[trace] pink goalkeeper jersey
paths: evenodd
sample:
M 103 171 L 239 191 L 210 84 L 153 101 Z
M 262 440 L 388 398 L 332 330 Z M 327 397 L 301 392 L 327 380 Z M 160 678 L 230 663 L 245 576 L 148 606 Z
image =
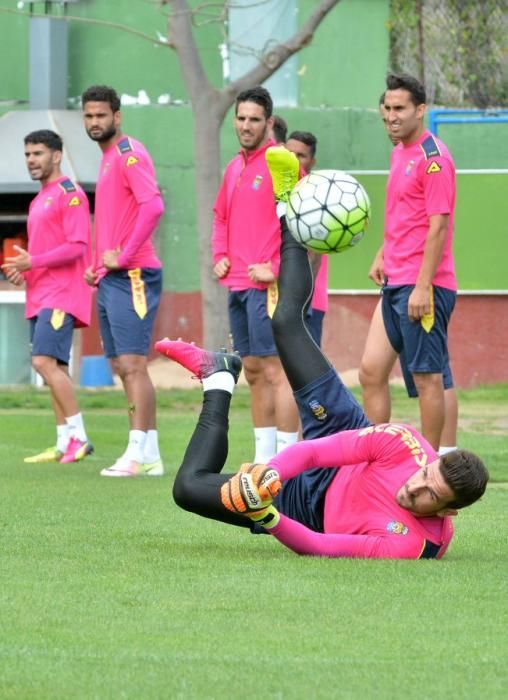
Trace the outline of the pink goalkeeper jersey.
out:
M 446 146 L 429 132 L 425 131 L 418 141 L 406 147 L 401 143 L 392 150 L 390 173 L 387 185 L 384 243 L 384 271 L 390 287 L 415 283 L 422 263 L 425 242 L 427 237 L 430 215 L 449 214 L 448 232 L 441 260 L 432 283 L 453 290 L 457 288 L 452 248 L 456 191 L 454 162 Z
M 95 213 L 95 268 L 102 271 L 102 254 L 107 250 L 123 249 L 134 231 L 136 223 L 139 204 L 147 202 L 159 194 L 154 167 L 149 154 L 141 143 L 127 136 L 123 136 L 103 153 L 96 188 Z M 161 263 L 155 251 L 151 238 L 147 238 L 140 246 L 129 261 L 128 269 L 141 268 L 161 268 Z
M 75 327 L 90 325 L 92 290 L 84 279 L 84 272 L 90 261 L 90 223 L 88 199 L 84 191 L 67 177 L 63 176 L 57 180 L 45 185 L 30 204 L 28 218 L 28 252 L 33 256 L 49 253 L 56 248 L 67 243 L 85 243 L 84 253 L 70 262 L 49 267 L 35 267 L 24 274 L 26 285 L 26 305 L 25 314 L 27 318 L 32 318 L 45 308 L 62 310 L 75 317 Z
M 229 258 L 231 266 L 227 275 L 218 282 L 232 290 L 265 289 L 268 284 L 253 282 L 248 276 L 248 265 L 270 262 L 273 273 L 278 276 L 280 261 L 280 248 L 281 240 L 280 223 L 277 216 L 271 176 L 265 161 L 265 153 L 268 147 L 275 144 L 270 140 L 266 145 L 253 152 L 246 153 L 242 150 L 228 165 L 214 205 L 214 219 L 212 240 L 213 264 L 225 257 Z
M 282 515 L 279 525 L 269 531 L 285 545 L 299 553 L 338 557 L 388 558 L 420 558 L 430 543 L 439 546 L 438 559 L 444 554 L 453 535 L 453 526 L 449 517 L 417 517 L 397 504 L 396 495 L 402 485 L 419 469 L 437 458 L 434 449 L 411 426 L 395 424 L 383 424 L 357 430 L 347 431 L 315 440 L 302 441 L 286 449 L 270 460 L 269 464 L 277 470 L 283 482 L 312 467 L 341 467 L 326 491 L 324 513 L 324 533 L 317 533 Z

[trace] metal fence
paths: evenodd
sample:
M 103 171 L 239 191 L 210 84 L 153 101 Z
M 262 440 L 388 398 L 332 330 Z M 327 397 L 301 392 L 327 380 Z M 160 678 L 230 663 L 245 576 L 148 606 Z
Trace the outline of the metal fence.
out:
M 508 0 L 391 0 L 390 25 L 391 57 L 391 69 L 397 72 L 407 72 L 420 78 L 426 87 L 428 103 L 452 107 L 474 107 L 484 109 L 490 107 L 508 107 Z

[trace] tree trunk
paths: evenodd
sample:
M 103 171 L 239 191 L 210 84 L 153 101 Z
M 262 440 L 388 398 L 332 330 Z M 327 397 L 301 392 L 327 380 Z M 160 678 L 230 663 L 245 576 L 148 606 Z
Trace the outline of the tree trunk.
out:
M 168 46 L 176 51 L 186 86 L 192 103 L 194 120 L 196 196 L 201 288 L 203 316 L 204 346 L 209 349 L 216 349 L 229 344 L 229 327 L 227 309 L 227 293 L 213 276 L 212 267 L 211 239 L 213 219 L 213 206 L 221 181 L 220 162 L 220 129 L 229 108 L 234 102 L 237 94 L 244 89 L 262 83 L 292 55 L 311 42 L 314 31 L 340 0 L 321 0 L 309 18 L 294 36 L 283 44 L 274 45 L 257 65 L 233 83 L 219 90 L 213 88 L 208 81 L 192 30 L 193 10 L 187 0 L 161 0 L 161 4 L 171 6 L 172 12 L 168 18 Z
M 211 237 L 213 222 L 213 206 L 221 181 L 220 130 L 223 119 L 223 114 L 217 103 L 217 95 L 207 91 L 193 106 L 194 118 L 194 140 L 196 191 L 198 236 L 203 317 L 204 346 L 209 349 L 216 349 L 229 346 L 229 326 L 227 310 L 227 290 L 221 286 L 212 271 L 212 260 Z

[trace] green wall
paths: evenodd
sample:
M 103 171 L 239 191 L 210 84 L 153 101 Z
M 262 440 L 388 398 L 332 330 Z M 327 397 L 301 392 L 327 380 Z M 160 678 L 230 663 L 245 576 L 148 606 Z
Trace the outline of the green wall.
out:
M 298 54 L 299 68 L 299 104 L 304 107 L 350 107 L 361 108 L 376 106 L 384 85 L 389 47 L 388 21 L 389 17 L 389 0 L 341 0 L 317 30 L 312 43 Z M 302 18 L 307 16 L 316 8 L 316 0 L 303 0 L 300 4 Z
M 508 172 L 504 174 L 457 174 L 457 197 L 454 240 L 454 252 L 459 289 L 475 290 L 480 289 L 508 289 L 508 277 L 506 273 L 506 260 L 508 249 L 506 230 L 500 219 L 500 212 L 507 212 Z M 384 214 L 384 198 L 387 174 L 371 175 L 357 174 L 357 178 L 369 193 L 372 207 L 372 216 L 367 232 L 359 245 L 342 254 L 330 256 L 329 289 L 376 289 L 375 284 L 368 279 L 368 271 L 375 254 L 382 242 Z

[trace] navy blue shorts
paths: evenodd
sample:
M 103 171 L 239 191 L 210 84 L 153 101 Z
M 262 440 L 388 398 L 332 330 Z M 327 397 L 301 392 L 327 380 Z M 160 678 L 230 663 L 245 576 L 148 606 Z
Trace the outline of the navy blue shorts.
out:
M 242 357 L 249 356 L 265 357 L 278 355 L 271 326 L 271 319 L 268 314 L 267 305 L 267 290 L 250 289 L 241 291 L 233 291 L 229 293 L 228 305 L 230 326 L 233 339 L 234 350 Z
M 69 365 L 70 351 L 71 351 L 74 325 L 74 316 L 57 309 L 43 309 L 39 311 L 38 315 L 30 319 L 30 330 L 31 356 L 47 356 L 55 358 L 59 364 Z
M 121 270 L 108 273 L 100 282 L 97 297 L 97 305 L 101 337 L 106 357 L 113 358 L 126 354 L 147 355 L 151 342 L 153 326 L 160 300 L 162 289 L 162 269 L 137 268 L 132 270 Z
M 305 317 L 305 324 L 309 331 L 315 343 L 320 347 L 322 339 L 323 323 L 325 311 L 310 308 Z
M 349 389 L 345 386 L 333 367 L 329 371 L 313 382 L 294 393 L 301 419 L 304 439 L 313 439 L 337 433 L 346 430 L 359 429 L 371 425 L 362 408 Z M 284 483 L 282 490 L 274 500 L 274 504 L 280 512 L 317 532 L 323 532 L 324 498 L 329 485 L 337 473 L 338 468 L 321 468 L 317 467 L 306 471 Z M 266 532 L 261 526 L 255 526 L 251 529 L 256 534 Z
M 408 299 L 415 285 L 407 285 L 398 287 L 384 287 L 382 294 L 382 307 L 383 319 L 388 338 L 393 348 L 401 357 L 401 367 L 409 396 L 417 396 L 417 392 L 411 375 L 415 373 L 431 373 L 442 374 L 445 389 L 453 387 L 453 379 L 450 368 L 447 341 L 448 324 L 455 305 L 456 295 L 453 291 L 437 286 L 433 286 L 434 314 L 432 327 L 426 331 L 421 322 L 411 321 L 407 314 Z
M 418 391 L 416 387 L 412 373 L 408 370 L 404 349 L 399 356 L 399 360 L 402 374 L 407 393 L 410 398 L 418 398 Z M 454 388 L 453 379 L 448 357 L 443 372 L 443 384 L 445 389 Z

